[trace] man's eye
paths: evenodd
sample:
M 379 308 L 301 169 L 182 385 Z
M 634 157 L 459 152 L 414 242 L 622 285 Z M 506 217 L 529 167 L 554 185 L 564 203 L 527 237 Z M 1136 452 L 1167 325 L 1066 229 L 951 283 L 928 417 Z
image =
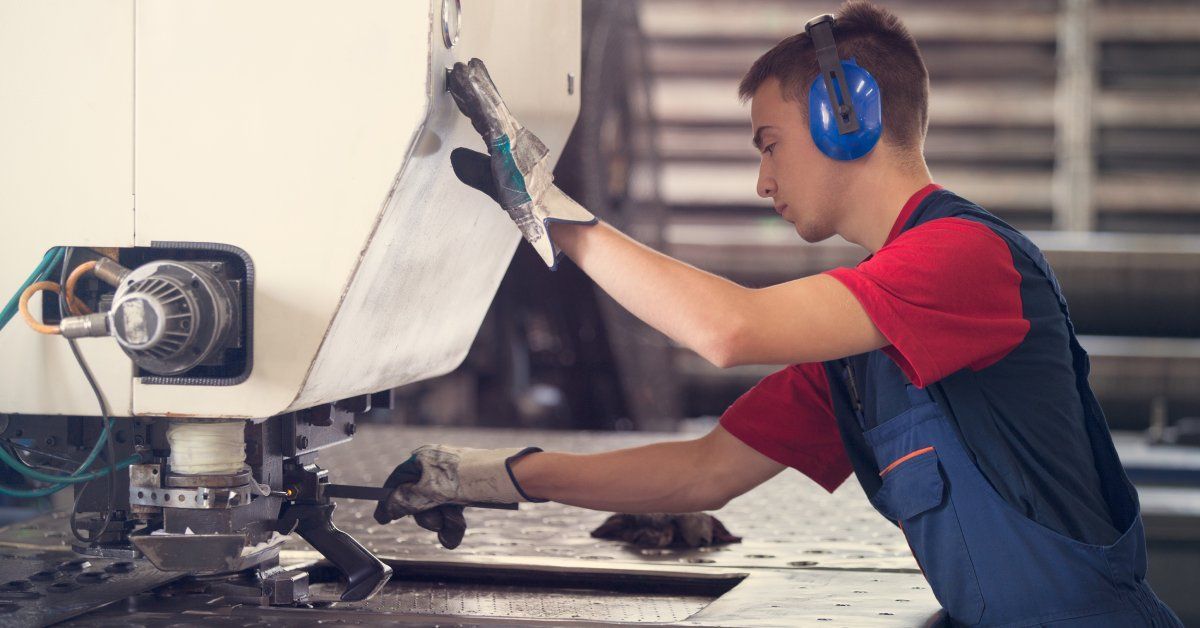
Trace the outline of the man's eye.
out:
M 773 155 L 773 151 L 775 146 L 775 142 L 763 148 L 763 153 L 769 155 Z

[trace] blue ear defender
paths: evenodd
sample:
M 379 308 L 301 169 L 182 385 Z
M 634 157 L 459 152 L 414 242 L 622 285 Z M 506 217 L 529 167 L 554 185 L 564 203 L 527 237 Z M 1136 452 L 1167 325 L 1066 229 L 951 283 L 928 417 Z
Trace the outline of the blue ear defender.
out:
M 821 15 L 809 21 L 804 27 L 813 41 L 820 72 L 810 87 L 808 97 L 810 131 L 815 144 L 821 152 L 833 159 L 844 161 L 854 160 L 869 153 L 877 143 L 882 133 L 880 91 L 877 83 L 870 73 L 856 64 L 854 60 L 842 61 L 838 55 L 832 31 L 834 20 L 832 15 Z

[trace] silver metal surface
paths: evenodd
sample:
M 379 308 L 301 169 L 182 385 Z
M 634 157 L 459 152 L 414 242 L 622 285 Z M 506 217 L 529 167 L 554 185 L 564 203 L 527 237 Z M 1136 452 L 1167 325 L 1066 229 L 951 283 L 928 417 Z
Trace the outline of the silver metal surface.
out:
M 269 608 L 241 605 L 195 585 L 173 587 L 89 614 L 68 625 L 109 626 L 167 626 L 191 622 L 230 626 L 317 625 L 333 623 L 408 625 L 560 625 L 584 620 L 606 624 L 701 626 L 912 626 L 926 624 L 939 608 L 899 532 L 873 511 L 853 479 L 830 495 L 795 471 L 786 471 L 714 513 L 743 543 L 699 549 L 637 549 L 619 542 L 594 539 L 589 535 L 609 514 L 549 503 L 521 505 L 521 511 L 471 510 L 466 513 L 470 527 L 460 548 L 443 550 L 432 534 L 406 519 L 382 527 L 372 519 L 373 502 L 339 499 L 333 522 L 384 559 L 394 569 L 394 578 L 375 599 L 350 604 L 338 603 L 334 572 L 300 539 L 290 536 L 279 555 L 282 567 L 312 567 L 309 596 L 313 609 Z M 466 429 L 461 430 L 363 424 L 351 444 L 322 451 L 318 461 L 333 481 L 377 485 L 417 446 L 435 442 L 484 447 L 540 445 L 543 449 L 584 453 L 689 438 L 696 434 L 601 433 Z M 21 529 L 21 543 L 60 547 L 67 535 L 59 518 Z M 729 582 L 717 591 L 689 589 L 705 579 Z M 0 529 L 0 549 L 16 541 L 16 529 Z
M 340 499 L 332 517 L 335 524 L 381 556 L 437 560 L 449 556 L 495 556 L 570 557 L 588 564 L 627 563 L 669 565 L 705 565 L 736 568 L 827 568 L 919 572 L 902 534 L 871 508 L 857 483 L 851 478 L 831 496 L 795 470 L 788 470 L 713 513 L 744 542 L 721 547 L 693 549 L 636 549 L 617 542 L 594 539 L 588 535 L 610 514 L 552 503 L 522 504 L 519 511 L 466 510 L 469 527 L 461 547 L 453 551 L 440 548 L 433 536 L 406 519 L 382 527 L 371 517 L 375 503 Z M 323 451 L 317 463 L 330 471 L 331 482 L 380 485 L 412 449 L 429 442 L 479 447 L 538 446 L 548 450 L 576 452 L 602 451 L 694 436 L 685 434 L 538 432 L 515 430 L 459 430 L 363 424 L 351 444 Z M 289 540 L 289 550 L 304 546 L 297 538 Z
M 109 320 L 107 313 L 97 313 L 88 315 L 63 318 L 60 324 L 61 335 L 65 338 L 100 337 L 107 336 L 110 332 L 108 324 Z
M 130 269 L 126 268 L 114 260 L 107 257 L 101 257 L 96 263 L 93 273 L 96 277 L 111 286 L 116 287 L 121 283 L 130 272 Z
M 609 616 L 580 615 L 609 622 L 646 621 L 657 607 L 665 623 L 747 626 L 848 624 L 918 625 L 938 608 L 900 532 L 872 510 L 853 478 L 831 495 L 798 473 L 788 470 L 714 513 L 733 533 L 745 537 L 742 543 L 698 549 L 644 549 L 592 538 L 590 534 L 609 514 L 552 503 L 522 504 L 520 511 L 467 510 L 469 527 L 461 547 L 452 551 L 438 545 L 433 535 L 406 519 L 382 527 L 372 519 L 372 502 L 340 500 L 333 516 L 335 524 L 387 560 L 398 574 L 379 599 L 360 603 L 378 611 L 470 615 L 523 610 L 521 617 L 543 618 L 575 606 L 561 591 L 503 591 L 495 585 L 431 586 L 396 581 L 404 572 L 402 561 L 431 561 L 470 565 L 529 565 L 567 569 L 634 569 L 688 573 L 749 573 L 744 582 L 685 620 L 666 618 L 676 611 L 645 599 L 632 610 L 609 594 L 593 594 L 589 608 L 613 607 Z M 414 447 L 428 443 L 450 443 L 463 446 L 494 447 L 538 445 L 543 449 L 584 453 L 693 437 L 688 434 L 537 432 L 514 430 L 459 430 L 363 424 L 351 445 L 323 451 L 318 463 L 330 470 L 331 481 L 379 485 Z M 284 563 L 317 557 L 299 539 L 291 538 L 280 557 Z M 545 601 L 545 613 L 529 612 L 530 596 Z M 314 584 L 314 597 L 320 599 L 324 588 Z
M 248 547 L 247 535 L 243 534 L 150 534 L 130 537 L 131 542 L 158 568 L 165 571 L 184 572 L 232 572 L 256 566 L 277 556 L 282 542 L 270 542 Z
M 249 484 L 252 480 L 249 468 L 244 469 L 234 474 L 183 474 L 170 473 L 165 476 L 165 486 L 170 487 L 188 488 L 201 487 L 217 488 L 222 487 L 238 487 Z
M 132 491 L 134 487 L 151 488 L 156 488 L 161 486 L 162 465 L 155 463 L 143 463 L 129 466 L 129 484 Z
M 142 506 L 155 506 L 188 509 L 221 509 L 230 508 L 249 503 L 251 498 L 251 489 L 248 484 L 239 487 L 223 488 L 161 488 L 131 487 L 129 500 L 131 505 Z
M 546 560 L 540 567 L 495 567 L 499 561 L 486 561 L 479 580 L 465 582 L 452 578 L 440 580 L 411 575 L 421 567 L 446 572 L 445 566 L 388 561 L 400 573 L 379 595 L 368 601 L 345 604 L 336 603 L 336 592 L 327 581 L 311 584 L 308 601 L 314 609 L 270 608 L 241 605 L 231 606 L 199 586 L 173 587 L 170 594 L 144 594 L 131 601 L 128 608 L 111 607 L 82 617 L 68 625 L 107 626 L 176 626 L 181 621 L 225 626 L 328 625 L 335 622 L 354 625 L 523 626 L 600 625 L 761 627 L 772 626 L 931 626 L 937 615 L 928 602 L 929 593 L 905 574 L 881 573 L 857 574 L 853 585 L 834 570 L 752 570 L 741 572 L 702 567 L 666 571 L 650 567 L 593 570 L 610 574 L 597 576 L 594 586 L 554 586 L 552 582 L 527 582 L 525 577 L 539 570 L 550 579 L 561 573 L 574 581 L 581 571 L 564 560 Z M 708 582 L 706 591 L 675 590 L 665 580 L 674 579 L 682 588 Z M 624 586 L 608 586 L 624 578 Z M 505 579 L 517 575 L 517 582 Z
M 135 560 L 77 556 L 55 539 L 47 545 L 46 530 L 40 525 L 17 524 L 0 529 L 0 603 L 0 627 L 30 627 L 56 623 L 180 578 L 183 574 L 162 572 L 144 560 Z M 47 518 L 43 521 L 60 523 L 65 536 L 65 516 L 57 519 Z
M 510 618 L 525 617 L 547 620 L 583 620 L 617 622 L 680 622 L 698 612 L 714 600 L 710 595 L 644 592 L 635 593 L 578 588 L 550 590 L 527 586 L 496 583 L 437 583 L 433 586 L 414 586 L 409 582 L 392 582 L 373 599 L 363 602 L 339 606 L 343 611 L 412 615 L 440 615 L 506 617 Z M 339 590 L 336 582 L 317 585 L 309 589 L 313 599 L 336 599 Z

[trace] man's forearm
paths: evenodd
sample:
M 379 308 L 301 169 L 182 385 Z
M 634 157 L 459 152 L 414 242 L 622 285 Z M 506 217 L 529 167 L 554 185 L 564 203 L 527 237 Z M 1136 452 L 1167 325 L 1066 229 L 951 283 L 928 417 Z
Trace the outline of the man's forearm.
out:
M 669 512 L 692 512 L 719 508 L 726 497 L 699 471 L 698 448 L 693 441 L 663 443 L 596 454 L 577 454 L 546 452 L 530 454 L 512 463 L 512 473 L 527 496 L 597 510 L 631 513 Z
M 717 365 L 724 366 L 729 352 L 747 319 L 743 307 L 749 290 L 731 281 L 701 270 L 657 252 L 637 242 L 604 222 L 591 226 L 553 224 L 553 236 L 559 247 L 607 293 L 638 318 Z

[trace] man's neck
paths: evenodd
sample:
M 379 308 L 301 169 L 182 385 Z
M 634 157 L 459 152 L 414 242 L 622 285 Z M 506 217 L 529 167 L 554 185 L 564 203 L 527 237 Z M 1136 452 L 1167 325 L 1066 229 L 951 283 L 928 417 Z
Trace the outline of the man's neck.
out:
M 857 180 L 841 198 L 842 204 L 840 213 L 844 218 L 837 232 L 847 240 L 863 247 L 873 254 L 883 246 L 905 204 L 913 194 L 933 181 L 923 162 L 919 167 L 905 170 L 884 170 L 873 173 L 870 178 Z

